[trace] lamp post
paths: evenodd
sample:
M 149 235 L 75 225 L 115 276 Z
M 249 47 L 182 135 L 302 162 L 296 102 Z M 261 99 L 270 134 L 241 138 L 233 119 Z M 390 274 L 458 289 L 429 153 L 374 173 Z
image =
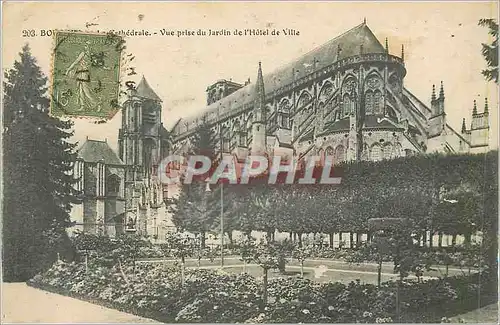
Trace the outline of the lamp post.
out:
M 220 183 L 220 187 L 221 197 L 220 202 L 221 206 L 220 215 L 220 236 L 221 256 L 221 268 L 225 267 L 224 266 L 224 231 L 223 208 L 223 185 L 222 180 L 221 182 L 219 178 Z M 222 124 L 220 124 L 219 126 L 219 130 L 220 152 L 220 162 L 222 163 L 223 158 L 224 144 L 224 140 L 222 132 Z M 220 102 L 218 107 L 217 114 L 217 120 L 220 121 L 220 115 L 221 105 Z
M 221 224 L 220 229 L 221 252 L 221 268 L 225 267 L 224 266 L 224 225 L 223 206 L 223 184 L 221 181 L 220 187 L 221 191 L 220 205 L 221 203 L 220 223 Z

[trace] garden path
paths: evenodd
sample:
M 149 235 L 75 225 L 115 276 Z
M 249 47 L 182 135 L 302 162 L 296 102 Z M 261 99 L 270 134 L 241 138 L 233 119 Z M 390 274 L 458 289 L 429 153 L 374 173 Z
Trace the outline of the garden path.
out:
M 64 323 L 68 324 L 73 323 L 158 323 L 156 321 L 96 305 L 69 297 L 51 293 L 30 287 L 23 283 L 2 283 L 2 316 L 1 323 Z

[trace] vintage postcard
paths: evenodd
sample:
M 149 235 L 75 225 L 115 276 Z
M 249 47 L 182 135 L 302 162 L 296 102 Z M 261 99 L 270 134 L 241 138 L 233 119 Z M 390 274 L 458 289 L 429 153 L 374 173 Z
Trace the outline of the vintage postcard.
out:
M 25 2 L 2 3 L 2 204 L 2 323 L 494 323 L 498 323 L 498 1 L 401 2 Z

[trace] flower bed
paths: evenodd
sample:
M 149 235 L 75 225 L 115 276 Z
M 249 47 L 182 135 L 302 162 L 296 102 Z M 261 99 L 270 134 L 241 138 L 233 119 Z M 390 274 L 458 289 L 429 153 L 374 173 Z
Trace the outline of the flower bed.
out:
M 232 323 L 236 322 L 293 323 L 356 323 L 392 322 L 398 320 L 396 309 L 396 296 L 399 291 L 399 322 L 439 322 L 444 315 L 448 317 L 477 307 L 477 297 L 483 288 L 478 285 L 482 280 L 477 275 L 430 280 L 425 282 L 403 281 L 398 288 L 395 282 L 384 283 L 381 288 L 368 284 L 352 282 L 348 285 L 337 283 L 318 284 L 301 278 L 281 278 L 269 280 L 268 303 L 264 306 L 261 300 L 262 294 L 260 281 L 247 274 L 228 274 L 220 271 L 200 270 L 186 270 L 184 275 L 177 266 L 139 265 L 124 265 L 102 266 L 99 259 L 86 264 L 57 262 L 46 272 L 28 281 L 31 286 L 84 300 L 111 308 L 164 322 L 209 322 Z

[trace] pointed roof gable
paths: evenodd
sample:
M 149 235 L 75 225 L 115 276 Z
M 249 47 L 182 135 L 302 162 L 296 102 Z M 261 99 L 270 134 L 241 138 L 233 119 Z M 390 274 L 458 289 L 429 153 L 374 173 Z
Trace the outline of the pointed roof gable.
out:
M 136 92 L 137 96 L 157 101 L 161 101 L 160 97 L 154 92 L 146 80 L 144 76 L 142 76 L 142 78 L 139 84 L 136 88 Z
M 86 162 L 93 163 L 102 162 L 108 165 L 125 165 L 107 143 L 108 142 L 96 140 L 91 140 L 87 139 L 85 143 L 79 148 L 77 154 L 79 158 Z
M 363 45 L 363 53 L 386 53 L 385 49 L 365 23 L 362 23 L 320 46 L 301 56 L 297 59 L 268 74 L 264 75 L 263 78 L 266 93 L 270 93 L 283 86 L 292 83 L 295 79 L 303 77 L 314 71 L 330 65 L 335 61 L 360 54 L 360 45 Z M 243 105 L 254 102 L 256 91 L 256 83 L 252 83 L 241 88 L 233 93 L 210 105 L 199 114 L 183 119 L 188 123 L 206 114 L 210 116 L 214 116 L 231 111 Z

